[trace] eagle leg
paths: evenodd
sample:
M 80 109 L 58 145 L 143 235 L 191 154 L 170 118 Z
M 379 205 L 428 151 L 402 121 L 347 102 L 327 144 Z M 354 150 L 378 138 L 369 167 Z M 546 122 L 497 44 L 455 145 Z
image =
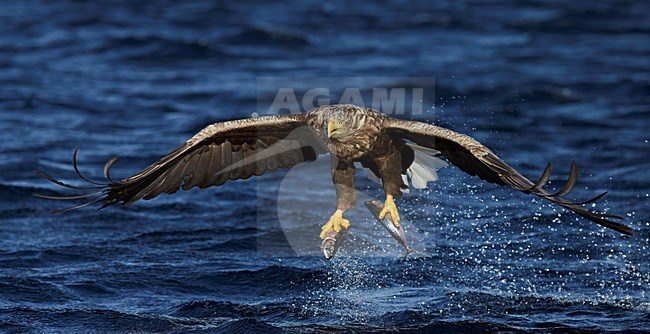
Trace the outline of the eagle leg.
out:
M 345 210 L 337 209 L 334 213 L 329 219 L 327 223 L 323 226 L 320 235 L 320 239 L 324 239 L 328 232 L 333 229 L 337 233 L 341 231 L 341 229 L 349 229 L 350 224 L 349 221 L 342 216 L 344 211 Z
M 393 199 L 393 195 L 387 195 L 384 205 L 384 206 L 379 215 L 379 219 L 384 219 L 384 218 L 388 212 L 390 215 L 389 217 L 391 221 L 396 228 L 400 227 L 399 223 L 400 219 L 398 211 L 395 203 Z

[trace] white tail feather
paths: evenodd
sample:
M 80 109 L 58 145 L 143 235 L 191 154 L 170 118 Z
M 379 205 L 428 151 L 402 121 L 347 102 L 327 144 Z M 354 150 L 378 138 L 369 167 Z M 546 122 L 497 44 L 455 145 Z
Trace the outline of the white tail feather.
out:
M 411 144 L 407 144 L 414 150 L 414 160 L 412 164 L 407 170 L 407 174 L 402 176 L 404 184 L 409 185 L 409 179 L 411 180 L 410 184 L 416 189 L 423 189 L 427 188 L 427 183 L 438 180 L 438 175 L 436 171 L 438 169 L 448 166 L 446 162 L 434 156 L 441 152 L 432 149 Z M 381 184 L 381 179 L 369 169 L 364 167 L 359 163 L 355 161 L 355 167 L 360 168 L 364 170 L 367 178 L 376 183 Z M 402 191 L 407 193 L 409 192 L 409 188 L 403 188 Z
M 413 149 L 415 154 L 413 163 L 407 170 L 407 174 L 411 180 L 412 186 L 417 189 L 426 189 L 428 182 L 437 181 L 438 179 L 437 169 L 449 166 L 446 162 L 434 156 L 435 155 L 441 152 L 412 144 L 407 144 Z

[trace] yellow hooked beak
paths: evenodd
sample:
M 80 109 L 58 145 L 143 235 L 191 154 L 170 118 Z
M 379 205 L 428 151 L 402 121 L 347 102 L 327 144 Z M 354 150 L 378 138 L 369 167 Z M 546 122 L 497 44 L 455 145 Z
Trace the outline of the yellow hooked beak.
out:
M 327 131 L 328 137 L 330 137 L 331 138 L 334 133 L 340 128 L 340 125 L 333 119 L 328 120 Z

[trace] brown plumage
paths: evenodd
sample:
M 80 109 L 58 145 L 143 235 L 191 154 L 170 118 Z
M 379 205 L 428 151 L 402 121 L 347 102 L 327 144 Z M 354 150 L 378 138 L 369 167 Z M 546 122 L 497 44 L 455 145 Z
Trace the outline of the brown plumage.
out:
M 589 211 L 580 205 L 593 202 L 601 198 L 603 194 L 583 203 L 575 203 L 563 198 L 575 184 L 577 171 L 573 162 L 568 183 L 559 192 L 552 194 L 543 189 L 550 176 L 550 163 L 537 183 L 531 182 L 499 158 L 490 150 L 469 136 L 426 123 L 394 119 L 373 110 L 352 105 L 334 105 L 320 107 L 304 114 L 270 116 L 218 123 L 208 126 L 175 150 L 133 176 L 117 181 L 110 179 L 109 170 L 115 159 L 111 159 L 103 170 L 109 183 L 98 183 L 84 178 L 78 171 L 76 164 L 76 149 L 73 155 L 73 165 L 78 175 L 93 185 L 89 187 L 71 186 L 38 172 L 42 176 L 64 187 L 95 192 L 74 196 L 35 195 L 42 198 L 67 200 L 90 199 L 85 203 L 55 212 L 63 212 L 94 204 L 101 204 L 101 208 L 118 203 L 128 204 L 141 199 L 149 200 L 162 193 L 173 194 L 180 188 L 186 190 L 196 186 L 203 188 L 222 184 L 229 180 L 244 179 L 270 171 L 289 168 L 301 163 L 315 160 L 319 154 L 330 153 L 332 157 L 332 176 L 337 194 L 337 208 L 344 211 L 354 205 L 356 198 L 354 186 L 355 161 L 381 178 L 383 189 L 387 195 L 399 196 L 407 186 L 401 177 L 414 162 L 413 144 L 437 151 L 464 172 L 490 182 L 544 198 L 603 226 L 625 234 L 632 234 L 632 229 L 613 220 L 623 217 Z

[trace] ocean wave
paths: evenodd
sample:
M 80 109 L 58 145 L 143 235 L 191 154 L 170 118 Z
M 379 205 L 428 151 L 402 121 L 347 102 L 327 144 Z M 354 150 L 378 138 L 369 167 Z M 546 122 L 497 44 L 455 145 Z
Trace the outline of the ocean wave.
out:
M 298 47 L 305 46 L 310 44 L 307 38 L 298 34 L 287 31 L 279 30 L 273 30 L 261 28 L 246 28 L 234 35 L 227 37 L 223 40 L 225 43 L 236 44 L 241 44 L 272 45 L 275 47 Z
M 206 40 L 177 40 L 168 38 L 161 36 L 127 36 L 108 39 L 100 46 L 96 47 L 93 51 L 99 54 L 109 55 L 108 56 L 126 61 L 136 61 L 141 63 L 156 64 L 170 62 L 176 62 L 189 59 L 218 59 L 225 60 L 235 57 L 225 46 L 221 46 L 217 43 L 210 43 Z

